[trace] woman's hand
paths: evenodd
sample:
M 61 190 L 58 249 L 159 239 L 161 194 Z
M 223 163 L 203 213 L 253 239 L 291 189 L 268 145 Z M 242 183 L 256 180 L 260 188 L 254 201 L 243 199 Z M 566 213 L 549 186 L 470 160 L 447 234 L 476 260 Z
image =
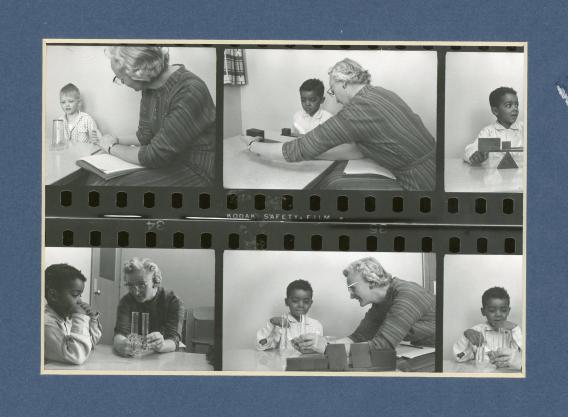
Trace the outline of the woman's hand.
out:
M 258 137 L 254 137 L 245 135 L 240 136 L 240 138 L 241 141 L 246 147 L 250 152 L 252 152 L 251 147 L 252 144 L 261 140 L 263 138 Z
M 165 341 L 163 335 L 159 332 L 153 332 L 149 334 L 148 334 L 146 339 L 148 348 L 152 349 L 156 352 L 161 353 L 165 352 Z
M 115 136 L 108 134 L 106 134 L 99 138 L 99 142 L 98 145 L 101 149 L 102 151 L 106 153 L 110 153 L 110 147 L 115 144 L 118 144 L 118 140 Z

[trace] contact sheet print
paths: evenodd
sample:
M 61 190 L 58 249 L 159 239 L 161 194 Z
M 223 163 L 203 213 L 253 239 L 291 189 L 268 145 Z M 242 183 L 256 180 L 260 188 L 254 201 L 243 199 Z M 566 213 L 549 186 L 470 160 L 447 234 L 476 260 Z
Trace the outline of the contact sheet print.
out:
M 525 377 L 524 203 L 526 176 L 527 43 L 391 42 L 357 42 L 145 41 L 127 40 L 99 41 L 45 40 L 43 59 L 43 126 L 44 243 L 42 285 L 42 374 L 291 375 Z

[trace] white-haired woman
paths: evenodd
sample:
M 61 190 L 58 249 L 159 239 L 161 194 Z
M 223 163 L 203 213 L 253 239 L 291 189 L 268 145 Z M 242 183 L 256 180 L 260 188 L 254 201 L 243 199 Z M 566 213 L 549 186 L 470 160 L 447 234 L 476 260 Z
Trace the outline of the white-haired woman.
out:
M 347 58 L 333 65 L 329 72 L 330 93 L 343 107 L 337 114 L 302 137 L 292 141 L 281 144 L 259 142 L 248 136 L 243 137 L 251 153 L 273 160 L 292 162 L 317 159 L 358 159 L 363 156 L 371 159 L 391 171 L 396 177 L 397 182 L 405 191 L 434 190 L 436 173 L 435 140 L 426 128 L 418 115 L 395 93 L 381 87 L 370 85 L 370 74 L 354 61 Z M 356 149 L 344 147 L 349 143 L 356 144 Z M 343 175 L 343 169 L 335 175 Z
M 201 79 L 181 65 L 170 65 L 168 49 L 156 46 L 114 46 L 107 49 L 107 54 L 110 59 L 111 68 L 115 75 L 113 82 L 142 92 L 139 123 L 136 135 L 139 142 L 138 147 L 121 143 L 120 138 L 105 134 L 99 142 L 102 150 L 125 161 L 141 165 L 148 168 L 106 181 L 92 175 L 88 180 L 89 185 L 122 185 L 179 186 L 199 187 L 212 185 L 214 175 L 215 143 L 215 107 L 208 88 Z
M 182 302 L 173 292 L 164 290 L 161 286 L 162 276 L 161 272 L 157 265 L 149 259 L 142 259 L 134 258 L 125 263 L 123 270 L 125 285 L 128 289 L 128 294 L 122 297 L 118 306 L 116 323 L 114 331 L 114 348 L 117 353 L 123 356 L 132 356 L 133 352 L 128 340 L 128 336 L 131 331 L 131 312 L 149 313 L 149 326 L 147 340 L 148 348 L 160 353 L 177 351 L 181 337 L 185 310 Z
M 435 296 L 418 284 L 397 278 L 388 273 L 375 258 L 369 257 L 352 262 L 343 272 L 351 298 L 359 301 L 361 307 L 372 305 L 359 325 L 350 336 L 333 341 L 333 343 L 349 343 L 368 342 L 373 348 L 382 349 L 387 348 L 394 349 L 402 341 L 408 341 L 416 345 L 435 346 L 436 310 Z M 302 352 L 316 351 L 324 352 L 329 341 L 320 336 L 307 334 L 295 341 Z

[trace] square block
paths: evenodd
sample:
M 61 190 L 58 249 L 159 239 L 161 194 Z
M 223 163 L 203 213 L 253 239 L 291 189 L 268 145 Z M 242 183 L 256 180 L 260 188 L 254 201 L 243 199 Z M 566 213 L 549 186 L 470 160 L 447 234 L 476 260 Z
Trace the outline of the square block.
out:
M 350 350 L 351 361 L 353 368 L 368 368 L 372 367 L 371 357 L 370 352 L 370 347 L 368 343 L 357 343 L 351 345 Z
M 393 349 L 371 349 L 370 353 L 371 355 L 371 363 L 374 368 L 381 368 L 378 370 L 385 371 L 391 371 L 396 369 L 396 351 Z
M 347 352 L 344 344 L 329 344 L 326 349 L 325 354 L 329 362 L 329 370 L 334 371 L 345 371 L 348 367 Z
M 479 138 L 478 141 L 478 148 L 479 152 L 498 151 L 501 149 L 501 139 L 499 138 Z
M 264 139 L 265 135 L 264 137 L 265 133 L 264 130 L 256 129 L 257 128 L 246 129 L 246 134 L 247 136 L 256 137 Z

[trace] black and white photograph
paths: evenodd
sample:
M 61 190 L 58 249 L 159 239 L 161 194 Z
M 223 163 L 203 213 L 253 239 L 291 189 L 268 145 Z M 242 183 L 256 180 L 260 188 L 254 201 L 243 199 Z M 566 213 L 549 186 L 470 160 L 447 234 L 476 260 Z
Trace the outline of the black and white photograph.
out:
M 523 349 L 524 344 L 523 331 L 524 303 L 523 280 L 523 257 L 519 255 L 446 255 L 444 261 L 444 283 L 443 372 L 522 375 L 523 369 Z
M 214 48 L 194 47 L 172 47 L 157 45 L 112 45 L 104 46 L 65 44 L 46 44 L 45 49 L 44 74 L 44 116 L 45 160 L 44 176 L 46 185 L 100 186 L 209 187 L 214 183 L 216 126 L 216 53 Z
M 239 77 L 226 77 L 224 91 L 223 184 L 226 189 L 297 189 L 431 191 L 435 189 L 436 171 L 437 56 L 435 51 L 346 50 L 282 49 L 247 49 L 243 50 L 225 50 L 225 67 L 237 67 L 226 72 Z
M 238 251 L 224 251 L 223 294 L 223 370 L 269 374 L 277 372 L 435 372 L 436 322 L 436 258 L 434 254 L 409 253 Z
M 214 274 L 215 262 L 213 250 L 46 247 L 45 252 L 43 315 L 43 373 L 195 373 L 213 371 L 216 364 L 214 329 Z
M 525 54 L 521 52 L 448 52 L 446 56 L 445 141 L 445 192 L 490 192 L 523 193 L 524 179 L 526 140 L 525 120 L 527 116 L 524 112 L 526 105 L 526 81 Z

